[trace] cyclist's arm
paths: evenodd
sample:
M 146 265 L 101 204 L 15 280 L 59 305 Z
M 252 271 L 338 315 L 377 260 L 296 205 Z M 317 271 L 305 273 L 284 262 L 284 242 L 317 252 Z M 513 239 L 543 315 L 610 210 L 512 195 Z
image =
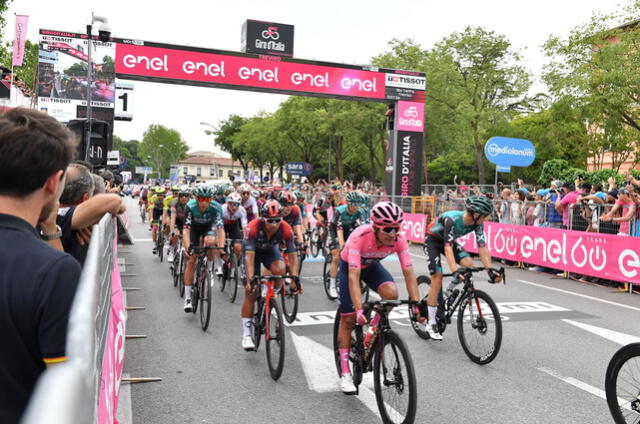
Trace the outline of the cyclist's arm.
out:
M 172 206 L 171 209 L 170 231 L 171 234 L 173 234 L 175 230 L 176 212 L 176 208 Z
M 187 209 L 185 218 L 185 222 L 183 226 L 183 245 L 187 253 L 190 246 L 190 230 L 192 218 L 192 213 L 191 211 L 188 207 Z
M 295 224 L 294 229 L 296 236 L 296 238 L 299 244 L 304 244 L 304 241 L 302 227 L 301 225 L 296 225 Z
M 342 250 L 344 246 L 345 241 L 344 238 L 344 233 L 342 228 L 341 226 L 337 228 L 336 232 L 340 250 Z
M 455 258 L 455 256 L 453 248 L 455 241 L 454 220 L 448 217 L 444 221 L 443 226 L 444 228 L 443 233 L 444 245 L 444 249 L 445 257 L 449 266 L 451 272 L 455 272 L 458 268 Z
M 349 282 L 349 291 L 352 302 L 356 311 L 363 308 L 361 296 L 360 282 L 361 270 L 360 268 L 349 268 L 348 274 Z
M 410 300 L 418 301 L 420 300 L 419 291 L 418 287 L 417 280 L 413 267 L 409 267 L 407 268 L 403 268 L 402 270 Z
M 247 284 L 250 284 L 252 279 L 253 279 L 254 273 L 254 265 L 255 251 L 246 250 L 245 253 L 245 271 Z

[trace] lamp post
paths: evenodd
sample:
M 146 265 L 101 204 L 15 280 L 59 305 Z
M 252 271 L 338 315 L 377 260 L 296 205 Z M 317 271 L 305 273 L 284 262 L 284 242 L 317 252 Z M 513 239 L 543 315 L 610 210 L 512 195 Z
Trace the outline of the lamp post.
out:
M 93 39 L 92 28 L 94 22 L 100 22 L 102 23 L 99 29 L 99 37 L 101 41 L 105 42 L 110 39 L 111 33 L 108 23 L 108 19 L 104 17 L 96 15 L 92 11 L 91 22 L 86 26 L 88 39 L 87 58 L 87 91 L 86 95 L 87 105 L 87 119 L 85 123 L 86 127 L 85 152 L 85 161 L 89 161 L 89 152 L 91 144 L 92 116 L 92 94 L 93 70 L 92 55 Z

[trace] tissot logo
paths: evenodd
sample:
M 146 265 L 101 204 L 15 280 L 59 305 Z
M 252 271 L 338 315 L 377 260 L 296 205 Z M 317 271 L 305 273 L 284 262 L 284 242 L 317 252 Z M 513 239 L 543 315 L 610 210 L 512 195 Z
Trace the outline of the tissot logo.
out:
M 408 88 L 416 90 L 425 90 L 426 81 L 425 77 L 414 76 L 410 76 L 394 74 L 387 74 L 386 79 L 386 86 L 404 88 Z

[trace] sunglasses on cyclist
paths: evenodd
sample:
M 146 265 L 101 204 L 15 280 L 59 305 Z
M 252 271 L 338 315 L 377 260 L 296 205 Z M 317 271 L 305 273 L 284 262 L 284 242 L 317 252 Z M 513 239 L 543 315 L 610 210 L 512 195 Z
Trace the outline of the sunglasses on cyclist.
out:
M 250 192 L 243 192 L 240 194 L 245 195 L 250 195 Z
M 269 219 L 265 219 L 265 222 L 269 224 L 277 224 L 281 222 L 281 218 L 267 218 Z
M 239 203 L 237 202 L 227 202 L 228 206 L 231 207 L 238 207 L 239 205 Z
M 385 233 L 390 234 L 394 232 L 398 233 L 399 231 L 399 227 L 393 226 L 389 226 L 387 227 L 378 227 Z
M 185 193 L 183 193 L 179 194 L 179 196 L 180 198 L 189 197 L 189 194 Z
M 209 202 L 211 201 L 211 197 L 202 197 L 198 196 L 197 199 L 198 202 Z

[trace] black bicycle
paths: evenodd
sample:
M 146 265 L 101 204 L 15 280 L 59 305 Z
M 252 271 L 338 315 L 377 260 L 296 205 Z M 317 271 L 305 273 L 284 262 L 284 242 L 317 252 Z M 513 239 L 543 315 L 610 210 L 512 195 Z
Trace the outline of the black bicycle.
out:
M 629 423 L 640 423 L 640 343 L 633 343 L 622 347 L 612 357 L 607 368 L 605 379 L 605 387 L 606 397 L 610 412 L 616 424 Z
M 406 300 L 383 300 L 363 303 L 363 311 L 369 323 L 374 310 L 381 316 L 370 343 L 366 346 L 363 326 L 356 325 L 352 334 L 351 348 L 349 354 L 354 384 L 358 392 L 364 373 L 374 371 L 374 389 L 379 412 L 384 423 L 413 423 L 415 419 L 417 406 L 417 390 L 415 373 L 412 358 L 406 345 L 399 335 L 391 329 L 388 316 L 389 311 L 394 307 L 406 304 L 410 307 L 419 306 L 424 310 L 424 303 Z M 339 377 L 341 369 L 339 350 L 338 335 L 341 314 L 338 308 L 334 321 L 333 342 L 335 362 Z
M 325 293 L 329 300 L 335 300 L 338 298 L 331 296 L 330 290 L 330 269 L 332 258 L 330 254 L 325 255 L 325 259 L 323 267 L 323 285 Z M 362 303 L 369 301 L 369 294 L 370 290 L 368 285 L 362 281 L 360 283 L 361 287 Z M 336 281 L 336 285 L 339 283 Z
M 172 249 L 174 250 L 174 257 L 173 262 L 170 268 L 172 276 L 174 287 L 177 287 L 179 284 L 182 277 L 183 279 L 184 269 L 184 261 L 182 247 L 182 237 L 178 235 L 177 239 L 176 244 Z
M 254 293 L 260 291 L 255 301 L 254 314 L 252 320 L 252 338 L 255 346 L 254 350 L 257 351 L 259 347 L 261 339 L 261 335 L 265 333 L 266 351 L 267 361 L 271 377 L 275 380 L 278 380 L 282 374 L 284 365 L 285 349 L 285 329 L 281 311 L 276 300 L 276 290 L 274 286 L 276 280 L 289 278 L 298 280 L 296 276 L 285 275 L 283 276 L 254 276 L 251 282 L 251 289 Z
M 315 258 L 321 253 L 326 256 L 327 253 L 325 244 L 327 237 L 327 231 L 326 227 L 316 225 L 313 229 L 311 233 L 310 242 L 310 249 L 311 255 Z
M 241 262 L 233 251 L 233 244 L 241 242 L 241 240 L 233 239 L 226 239 L 225 248 L 224 262 L 222 270 L 223 274 L 220 280 L 220 291 L 222 292 L 228 288 L 227 296 L 230 302 L 233 304 L 237 296 L 238 287 L 240 280 L 242 277 L 242 266 Z
M 156 241 L 156 253 L 158 256 L 161 262 L 163 261 L 164 247 L 164 229 L 162 224 L 158 222 L 157 226 Z
M 192 312 L 195 314 L 198 308 L 200 308 L 200 318 L 202 330 L 206 331 L 209 325 L 211 316 L 212 299 L 211 295 L 212 289 L 212 283 L 211 274 L 208 268 L 207 261 L 207 252 L 210 250 L 218 250 L 223 248 L 218 247 L 200 246 L 191 247 L 190 252 L 197 255 L 197 259 L 194 274 L 194 279 L 192 293 Z
M 483 291 L 475 289 L 472 274 L 481 271 L 485 271 L 485 268 L 470 268 L 460 267 L 458 272 L 462 282 L 453 291 L 447 300 L 443 298 L 442 289 L 439 294 L 436 322 L 440 335 L 444 332 L 457 308 L 458 312 L 457 321 L 458 336 L 465 354 L 474 362 L 481 365 L 487 364 L 494 360 L 498 354 L 501 346 L 502 334 L 502 325 L 498 307 L 489 295 Z M 425 303 L 428 295 L 430 280 L 427 276 L 419 276 L 418 281 L 419 289 Z M 411 324 L 417 335 L 424 339 L 429 339 L 429 335 L 424 325 L 412 320 Z M 492 268 L 494 273 L 489 282 L 494 284 L 498 275 L 502 277 L 502 281 L 506 284 L 504 268 L 496 269 Z M 443 277 L 450 277 L 454 274 L 444 274 Z M 413 319 L 413 311 L 410 307 L 409 312 Z

